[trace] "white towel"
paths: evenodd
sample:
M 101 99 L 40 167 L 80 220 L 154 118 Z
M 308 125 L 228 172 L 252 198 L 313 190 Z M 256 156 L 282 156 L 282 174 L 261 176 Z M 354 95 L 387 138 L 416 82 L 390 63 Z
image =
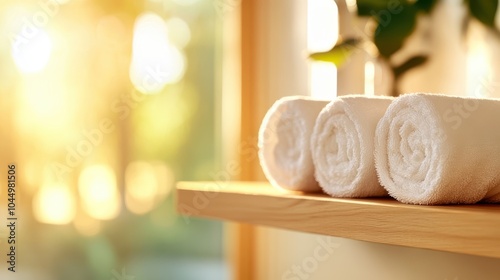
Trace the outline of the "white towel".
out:
M 334 100 L 323 109 L 317 118 L 311 142 L 312 157 L 315 167 L 315 177 L 324 191 L 334 197 L 360 197 L 383 196 L 387 195 L 386 190 L 378 182 L 373 155 L 375 130 L 378 122 L 383 115 L 393 99 L 389 97 L 370 97 L 357 95 L 340 97 Z
M 402 202 L 416 204 L 444 204 L 473 203 L 483 200 L 494 202 L 500 202 L 500 101 L 425 94 L 411 94 L 400 97 L 393 102 L 377 126 L 375 149 L 376 168 L 382 185 L 387 189 L 390 195 Z
M 310 151 L 310 139 L 316 118 L 322 108 L 328 104 L 328 101 L 315 100 L 304 96 L 292 96 L 280 99 L 269 109 L 260 127 L 258 144 L 259 148 L 259 158 L 264 173 L 273 186 L 296 191 L 321 191 L 314 177 L 314 168 Z

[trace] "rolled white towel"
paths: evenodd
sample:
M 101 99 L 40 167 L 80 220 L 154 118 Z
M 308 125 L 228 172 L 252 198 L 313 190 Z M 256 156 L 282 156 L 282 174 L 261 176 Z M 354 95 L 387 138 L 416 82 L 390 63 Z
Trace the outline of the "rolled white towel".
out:
M 500 100 L 465 98 L 441 95 L 421 94 L 411 94 L 399 97 L 390 106 L 378 125 L 376 133 L 375 154 L 376 167 L 381 183 L 393 197 L 402 202 L 416 204 L 442 204 L 473 203 L 483 200 L 494 202 L 500 202 Z
M 317 118 L 311 142 L 312 157 L 315 167 L 315 177 L 322 189 L 328 194 L 334 197 L 360 197 L 383 196 L 387 195 L 386 190 L 378 183 L 374 160 L 374 144 L 375 130 L 378 122 L 383 115 L 393 99 L 389 97 L 372 97 L 357 95 L 340 97 L 334 100 L 323 109 Z
M 310 151 L 310 139 L 316 118 L 322 108 L 328 104 L 328 101 L 316 100 L 303 96 L 292 96 L 282 98 L 274 103 L 267 113 L 260 127 L 258 143 L 259 149 L 259 157 L 261 165 L 265 175 L 272 185 L 285 189 L 297 191 L 319 191 L 320 189 L 314 178 L 314 168 Z

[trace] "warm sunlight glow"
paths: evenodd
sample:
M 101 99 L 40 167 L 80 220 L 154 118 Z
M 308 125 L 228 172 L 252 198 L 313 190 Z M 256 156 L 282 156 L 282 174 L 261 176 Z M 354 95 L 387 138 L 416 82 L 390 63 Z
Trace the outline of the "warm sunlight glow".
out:
M 73 195 L 70 191 L 68 186 L 56 183 L 43 185 L 33 198 L 33 213 L 36 219 L 41 223 L 54 224 L 67 224 L 71 222 L 75 216 L 76 209 L 75 208 L 76 203 Z
M 326 62 L 312 62 L 311 65 L 310 75 L 311 79 L 310 82 L 311 92 L 311 96 L 324 99 L 331 99 L 337 95 L 337 70 L 334 64 Z
M 20 32 L 13 37 L 11 43 L 11 52 L 15 63 L 20 72 L 25 73 L 34 73 L 39 72 L 45 68 L 50 58 L 52 50 L 52 42 L 46 31 L 42 28 L 33 26 L 33 30 L 28 34 L 31 36 L 27 36 L 26 32 Z
M 467 58 L 467 93 L 469 96 L 480 97 L 492 97 L 490 94 L 493 85 L 490 85 L 491 81 L 489 81 L 488 73 L 491 73 L 487 57 L 485 48 L 482 42 L 477 41 L 471 48 Z
M 22 81 L 17 90 L 16 98 L 17 104 L 12 117 L 18 133 L 24 137 L 36 139 L 36 143 L 46 151 L 54 151 L 68 144 L 67 141 L 74 135 L 75 131 L 82 131 L 74 123 L 75 112 L 71 106 L 74 91 L 68 90 L 59 82 L 54 79 L 43 77 L 48 75 L 52 76 L 53 73 L 43 73 L 40 78 L 37 76 L 25 77 Z M 33 185 L 39 185 L 41 180 L 37 180 Z M 50 154 L 38 155 L 43 158 Z M 36 169 L 44 165 L 41 162 Z
M 309 0 L 308 2 L 307 28 L 308 40 L 307 42 L 309 51 L 312 52 L 326 51 L 332 48 L 338 39 L 338 10 L 334 0 Z
M 120 203 L 119 194 L 117 189 L 116 176 L 112 168 L 105 165 L 96 165 L 85 168 L 79 176 L 79 182 L 78 186 L 83 208 L 90 217 L 101 220 L 107 220 L 115 218 L 119 214 L 120 208 Z
M 132 212 L 138 214 L 143 214 L 151 211 L 160 198 L 162 199 L 170 192 L 173 179 L 172 172 L 162 164 L 154 164 L 140 161 L 130 163 L 126 169 L 125 178 L 126 195 L 125 200 L 128 209 Z
M 30 79 L 30 81 L 23 84 L 22 89 L 21 87 L 23 102 L 22 104 L 32 117 L 36 118 L 39 122 L 44 123 L 51 122 L 51 126 L 55 126 L 67 124 L 67 120 L 60 120 L 60 116 L 70 116 L 71 114 L 67 110 L 66 102 L 68 98 L 68 90 L 58 84 L 58 83 L 47 81 L 40 79 Z
M 372 61 L 368 61 L 365 63 L 364 76 L 365 76 L 364 83 L 365 81 L 364 88 L 364 94 L 370 96 L 374 96 L 375 94 L 375 65 Z
M 307 41 L 309 52 L 315 52 L 326 51 L 332 48 L 335 44 L 338 38 L 338 10 L 334 1 L 328 0 L 308 0 L 308 9 L 307 32 L 308 36 Z M 336 66 L 330 63 L 320 62 L 311 62 L 310 75 L 310 84 L 311 96 L 330 99 L 337 95 L 337 71 Z
M 130 68 L 130 78 L 134 86 L 140 91 L 144 93 L 156 93 L 161 91 L 166 84 L 172 84 L 178 82 L 184 74 L 185 68 L 185 60 L 184 56 L 175 46 L 171 44 L 168 38 L 168 30 L 167 25 L 161 17 L 152 13 L 147 13 L 139 16 L 136 21 L 134 27 L 132 57 Z

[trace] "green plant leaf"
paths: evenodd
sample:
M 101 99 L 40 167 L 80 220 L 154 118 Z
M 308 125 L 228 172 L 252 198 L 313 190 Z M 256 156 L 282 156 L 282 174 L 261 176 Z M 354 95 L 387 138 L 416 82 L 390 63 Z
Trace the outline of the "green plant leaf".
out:
M 405 73 L 409 70 L 413 68 L 417 67 L 427 62 L 428 56 L 418 55 L 410 58 L 399 66 L 393 67 L 393 71 L 395 79 L 398 79 L 401 75 Z
M 351 38 L 345 40 L 338 43 L 330 50 L 326 52 L 320 52 L 309 55 L 309 58 L 316 61 L 321 61 L 334 63 L 339 68 L 349 57 L 360 42 L 360 39 Z
M 418 0 L 415 2 L 415 6 L 419 9 L 422 10 L 427 13 L 429 13 L 435 5 L 437 1 L 435 0 Z
M 404 5 L 400 12 L 396 14 L 392 14 L 388 12 L 381 14 L 377 17 L 375 19 L 378 23 L 374 36 L 374 42 L 378 49 L 381 55 L 387 58 L 389 57 L 402 47 L 405 39 L 412 33 L 415 28 L 416 22 L 417 8 L 412 5 Z
M 379 11 L 388 9 L 389 2 L 393 1 L 395 0 L 357 0 L 356 2 L 358 14 L 360 16 L 371 16 L 374 14 L 378 13 Z
M 494 27 L 495 23 L 495 16 L 498 6 L 498 0 L 469 0 L 469 8 L 472 15 L 481 22 L 490 27 Z

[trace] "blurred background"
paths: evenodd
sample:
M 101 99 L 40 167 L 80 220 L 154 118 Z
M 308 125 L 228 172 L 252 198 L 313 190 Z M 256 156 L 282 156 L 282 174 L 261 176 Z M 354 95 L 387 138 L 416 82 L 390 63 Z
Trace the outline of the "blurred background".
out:
M 0 134 L 0 174 L 6 178 L 8 164 L 15 163 L 17 174 L 16 211 L 17 219 L 17 273 L 8 272 L 6 261 L 8 228 L 0 226 L 0 279 L 228 279 L 229 272 L 223 257 L 222 223 L 191 218 L 189 224 L 175 213 L 173 189 L 177 180 L 207 180 L 209 172 L 217 168 L 219 149 L 215 114 L 216 88 L 220 86 L 220 39 L 217 34 L 220 10 L 210 1 L 196 0 L 106 1 L 86 0 L 23 0 L 0 2 L 0 104 L 1 111 Z M 7 222 L 7 179 L 0 182 L 0 224 Z

